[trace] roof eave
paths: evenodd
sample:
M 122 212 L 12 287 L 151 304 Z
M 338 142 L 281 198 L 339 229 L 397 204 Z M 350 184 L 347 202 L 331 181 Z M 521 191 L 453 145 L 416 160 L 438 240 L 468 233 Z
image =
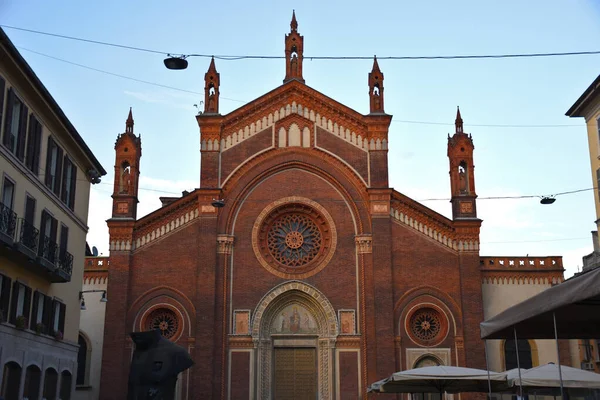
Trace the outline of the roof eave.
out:
M 570 108 L 565 115 L 571 117 L 583 117 L 585 116 L 582 112 L 593 100 L 596 96 L 600 97 L 600 74 L 594 81 L 584 92 L 578 99 Z
M 23 71 L 26 76 L 39 91 L 44 99 L 48 104 L 64 126 L 76 143 L 84 153 L 92 165 L 97 169 L 101 176 L 107 175 L 107 173 L 85 142 L 81 136 L 64 113 L 56 101 L 26 61 L 13 44 L 2 28 L 0 26 L 0 43 L 6 50 L 9 54 L 16 62 L 19 68 Z

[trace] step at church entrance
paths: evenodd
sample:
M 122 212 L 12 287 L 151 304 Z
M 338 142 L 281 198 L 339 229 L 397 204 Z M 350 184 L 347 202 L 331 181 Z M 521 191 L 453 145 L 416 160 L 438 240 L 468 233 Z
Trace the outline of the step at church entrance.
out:
M 274 348 L 274 398 L 280 400 L 315 400 L 317 397 L 317 361 L 315 348 Z

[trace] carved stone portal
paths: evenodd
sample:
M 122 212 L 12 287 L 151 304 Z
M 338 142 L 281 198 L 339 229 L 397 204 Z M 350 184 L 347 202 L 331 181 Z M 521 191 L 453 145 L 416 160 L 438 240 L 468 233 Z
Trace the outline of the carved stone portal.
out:
M 334 382 L 334 356 L 335 344 L 339 329 L 336 313 L 331 304 L 322 293 L 313 287 L 298 281 L 290 281 L 276 287 L 264 296 L 254 312 L 251 327 L 251 332 L 255 348 L 256 372 L 257 380 L 256 385 L 257 399 L 272 399 L 274 395 L 275 380 L 274 361 L 275 349 L 296 348 L 315 349 L 317 361 L 317 390 L 319 399 L 332 399 Z

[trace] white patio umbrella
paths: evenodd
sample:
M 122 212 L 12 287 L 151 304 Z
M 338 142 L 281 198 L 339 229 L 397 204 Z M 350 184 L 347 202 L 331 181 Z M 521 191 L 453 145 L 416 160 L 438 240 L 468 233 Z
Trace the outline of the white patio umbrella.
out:
M 549 363 L 541 366 L 525 370 L 521 370 L 521 375 L 520 380 L 516 369 L 507 371 L 507 376 L 508 386 L 515 387 L 521 383 L 524 389 L 529 391 L 544 388 L 560 388 L 560 381 L 558 365 L 553 363 Z M 563 386 L 568 388 L 591 389 L 600 389 L 600 374 L 595 373 L 562 365 L 561 366 Z
M 396 372 L 387 378 L 374 383 L 368 389 L 369 392 L 383 393 L 436 393 L 487 392 L 491 389 L 494 392 L 506 390 L 507 386 L 505 373 L 461 367 L 449 366 L 432 366 Z

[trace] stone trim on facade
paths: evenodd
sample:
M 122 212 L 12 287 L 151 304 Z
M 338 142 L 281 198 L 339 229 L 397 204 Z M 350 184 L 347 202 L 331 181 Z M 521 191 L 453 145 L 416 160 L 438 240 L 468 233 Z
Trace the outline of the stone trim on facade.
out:
M 564 281 L 564 270 L 561 256 L 540 257 L 526 256 L 524 257 L 480 257 L 480 267 L 482 274 L 482 283 L 487 284 L 556 284 Z
M 345 127 L 343 122 L 337 120 L 336 117 L 328 117 L 319 113 L 314 111 L 311 107 L 300 104 L 294 101 L 272 111 L 255 121 L 238 129 L 224 133 L 220 142 L 216 139 L 212 140 L 201 140 L 201 149 L 209 151 L 225 151 L 241 143 L 245 140 L 262 131 L 275 125 L 276 122 L 292 114 L 297 114 L 309 120 L 319 127 L 364 151 L 375 150 L 388 150 L 388 144 L 386 139 L 374 138 L 368 139 L 355 130 L 356 128 L 348 126 Z M 364 132 L 366 132 L 366 127 L 362 127 Z
M 455 251 L 462 252 L 479 252 L 479 243 L 478 239 L 468 240 L 456 240 L 454 232 L 447 228 L 435 227 L 435 224 L 430 224 L 422 220 L 428 218 L 423 215 L 417 215 L 418 211 L 412 209 L 408 214 L 392 206 L 390 213 L 394 222 L 407 226 L 417 231 L 447 247 Z
M 366 234 L 362 235 L 359 235 L 355 236 L 355 241 L 356 247 L 358 254 L 368 254 L 372 253 L 372 235 L 370 234 Z
M 540 277 L 538 273 L 512 275 L 504 276 L 500 274 L 484 274 L 482 280 L 482 284 L 518 285 L 535 284 L 554 285 L 562 282 L 564 280 L 562 271 L 561 273 L 556 273 L 551 276 L 545 277 Z
M 110 251 L 134 251 L 141 248 L 158 239 L 168 235 L 182 227 L 189 225 L 192 222 L 198 217 L 198 209 L 195 208 L 174 217 L 158 227 L 143 235 L 138 236 L 134 234 L 134 242 L 127 240 L 116 240 L 110 242 Z
M 232 235 L 220 234 L 218 235 L 217 236 L 217 253 L 222 254 L 231 254 L 233 250 L 234 240 L 234 236 Z

